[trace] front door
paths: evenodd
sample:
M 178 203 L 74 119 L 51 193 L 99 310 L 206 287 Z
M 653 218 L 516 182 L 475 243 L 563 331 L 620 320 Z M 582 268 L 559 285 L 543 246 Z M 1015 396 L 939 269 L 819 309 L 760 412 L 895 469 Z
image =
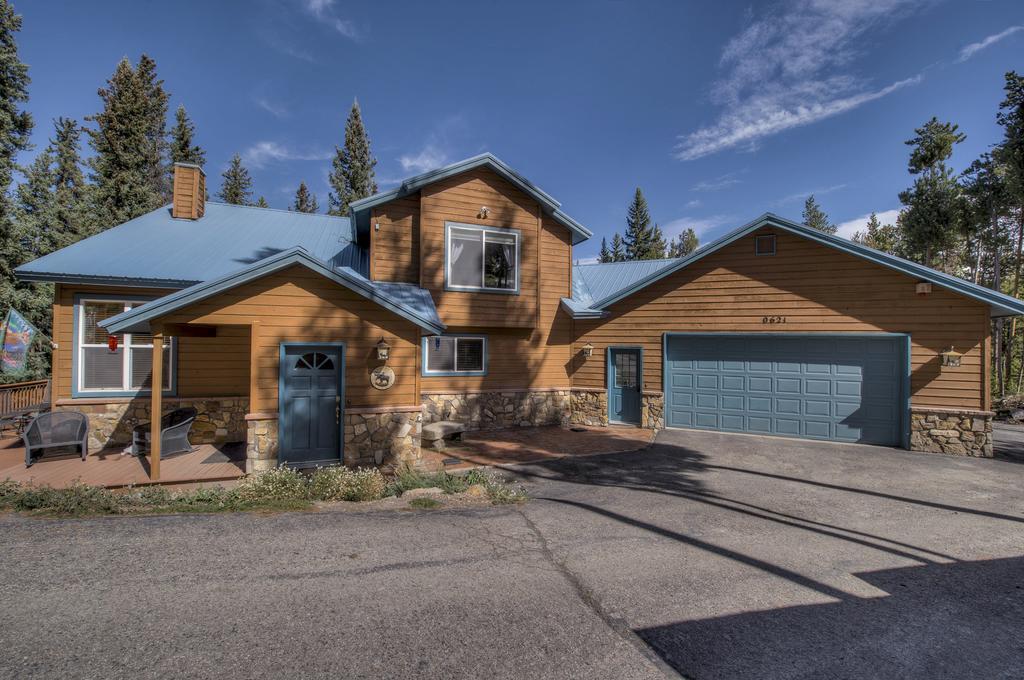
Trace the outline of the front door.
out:
M 613 422 L 639 424 L 641 419 L 641 354 L 639 348 L 610 348 L 608 385 L 609 420 Z
M 300 468 L 341 462 L 341 447 L 342 387 L 344 378 L 343 347 L 339 345 L 282 344 L 280 360 L 281 380 L 280 386 L 279 429 L 280 462 Z

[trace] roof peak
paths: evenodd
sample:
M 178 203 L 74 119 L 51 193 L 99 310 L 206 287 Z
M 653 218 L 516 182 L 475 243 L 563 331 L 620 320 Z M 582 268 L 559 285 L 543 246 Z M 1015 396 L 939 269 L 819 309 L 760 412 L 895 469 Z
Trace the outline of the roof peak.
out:
M 214 205 L 231 208 L 247 209 L 285 213 L 291 215 L 299 215 L 335 219 L 349 221 L 349 217 L 343 216 L 331 215 L 327 213 L 309 213 L 293 210 L 252 205 L 236 204 L 228 203 L 220 201 L 207 201 L 205 205 Z M 171 205 L 163 206 L 169 208 Z

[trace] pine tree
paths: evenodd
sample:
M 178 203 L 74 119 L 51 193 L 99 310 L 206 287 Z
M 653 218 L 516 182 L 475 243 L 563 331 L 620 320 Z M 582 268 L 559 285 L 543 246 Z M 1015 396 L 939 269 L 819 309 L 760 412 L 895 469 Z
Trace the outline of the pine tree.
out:
M 318 203 L 315 194 L 311 193 L 303 180 L 296 191 L 294 202 L 290 209 L 294 211 L 305 213 L 315 213 L 319 211 Z
M 261 195 L 255 204 L 256 207 L 265 208 L 269 208 L 269 205 L 266 200 L 264 196 Z
M 622 237 L 616 232 L 613 236 L 611 251 L 611 262 L 620 262 L 626 260 L 625 248 Z
M 163 81 L 157 78 L 156 62 L 146 54 L 142 54 L 135 72 L 145 103 L 146 139 L 145 156 L 153 192 L 162 198 L 161 203 L 169 202 L 171 195 L 170 169 L 168 159 L 167 113 L 169 96 L 163 88 Z
M 95 186 L 93 212 L 100 229 L 110 228 L 157 208 L 165 201 L 155 174 L 160 173 L 162 181 L 166 179 L 165 167 L 158 161 L 152 138 L 154 126 L 154 106 L 148 101 L 149 91 L 126 57 L 117 66 L 106 87 L 100 89 L 98 93 L 103 103 L 103 110 L 86 119 L 96 124 L 96 128 L 87 130 L 95 154 L 90 163 L 92 180 Z
M 876 214 L 872 211 L 864 231 L 856 231 L 851 240 L 866 246 L 891 254 L 897 254 L 899 250 L 899 230 L 893 225 L 882 225 Z
M 598 262 L 603 263 L 607 263 L 612 261 L 612 257 L 611 253 L 608 248 L 606 238 L 602 238 L 601 247 L 600 252 L 598 258 Z
M 835 234 L 839 228 L 830 222 L 829 218 L 816 201 L 812 194 L 806 200 L 802 215 L 804 224 L 812 228 L 827 234 Z
M 62 248 L 90 235 L 92 231 L 88 201 L 90 187 L 86 184 L 82 166 L 80 143 L 82 130 L 74 119 L 59 118 L 54 122 L 55 134 L 49 145 L 54 157 L 53 179 L 54 227 L 60 235 L 55 244 L 56 248 Z
M 248 171 L 242 164 L 241 157 L 235 153 L 228 168 L 222 175 L 223 181 L 218 197 L 224 203 L 239 205 L 250 205 L 251 201 L 253 181 Z
M 699 240 L 695 232 L 692 228 L 688 228 L 672 241 L 669 247 L 668 256 L 674 258 L 684 257 L 695 251 L 699 245 Z
M 172 163 L 188 163 L 200 166 L 205 165 L 205 152 L 201 147 L 194 143 L 195 127 L 183 105 L 178 106 L 175 116 L 175 124 L 171 130 L 170 157 Z
M 344 146 L 336 149 L 329 181 L 333 191 L 329 193 L 329 215 L 347 216 L 351 202 L 376 194 L 377 190 L 374 167 L 377 161 L 372 155 L 368 136 L 364 127 L 358 102 L 354 101 L 346 123 Z
M 624 237 L 625 249 L 625 256 L 627 260 L 633 260 L 654 259 L 651 255 L 653 235 L 647 201 L 643 195 L 641 189 L 637 187 L 634 197 L 627 214 L 627 226 Z
M 646 259 L 661 259 L 665 257 L 668 248 L 668 244 L 665 240 L 659 225 L 655 224 L 651 233 L 651 239 Z

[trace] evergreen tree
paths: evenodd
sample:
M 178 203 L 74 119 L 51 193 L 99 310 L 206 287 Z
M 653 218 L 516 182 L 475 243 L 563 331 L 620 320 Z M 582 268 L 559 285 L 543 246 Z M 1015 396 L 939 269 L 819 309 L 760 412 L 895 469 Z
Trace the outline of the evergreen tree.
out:
M 838 227 L 831 223 L 828 217 L 816 201 L 812 194 L 806 200 L 802 215 L 804 224 L 807 226 L 828 234 L 836 234 Z
M 175 113 L 175 124 L 171 130 L 170 157 L 172 163 L 188 163 L 200 166 L 205 165 L 205 152 L 201 147 L 194 143 L 195 126 L 188 116 L 186 109 L 180 104 Z
M 624 243 L 622 237 L 617 232 L 613 235 L 611 251 L 611 259 L 608 261 L 615 262 L 626 261 L 626 256 Z
M 124 57 L 105 86 L 98 91 L 104 110 L 86 119 L 96 124 L 96 128 L 87 130 L 95 154 L 90 163 L 92 180 L 95 186 L 93 212 L 100 229 L 110 228 L 157 208 L 165 201 L 160 187 L 166 178 L 165 167 L 158 160 L 153 141 L 155 106 L 148 101 L 154 85 L 140 79 L 128 59 Z M 156 181 L 159 172 L 161 182 Z
M 625 251 L 625 259 L 633 260 L 653 259 L 657 256 L 652 255 L 653 233 L 647 202 L 640 188 L 637 188 L 627 213 L 627 226 L 624 237 Z
M 648 250 L 648 255 L 645 259 L 661 259 L 666 257 L 666 253 L 668 248 L 668 244 L 665 240 L 659 225 L 655 224 L 651 233 L 651 238 Z
M 673 239 L 669 247 L 668 256 L 674 258 L 684 257 L 695 251 L 699 245 L 699 240 L 695 232 L 692 228 L 688 228 L 677 237 L 677 239 Z
M 329 215 L 347 216 L 351 202 L 376 194 L 377 190 L 374 168 L 377 162 L 371 153 L 370 142 L 363 123 L 358 102 L 354 101 L 346 123 L 344 145 L 340 148 L 336 147 L 336 153 L 332 166 L 329 182 L 333 190 L 329 194 Z
M 612 256 L 610 250 L 608 249 L 607 242 L 606 238 L 602 238 L 601 247 L 598 259 L 599 263 L 607 263 L 612 261 Z
M 55 122 L 55 135 L 50 145 L 54 160 L 53 177 L 54 207 L 54 223 L 61 236 L 56 244 L 56 248 L 62 248 L 90 235 L 92 231 L 88 207 L 88 195 L 91 188 L 86 184 L 82 166 L 80 143 L 82 129 L 74 119 L 58 118 Z
M 269 208 L 269 205 L 266 200 L 264 196 L 261 195 L 257 201 L 255 205 L 256 207 L 265 208 Z
M 143 97 L 145 110 L 146 144 L 144 152 L 149 173 L 149 178 L 154 194 L 161 197 L 161 203 L 169 202 L 171 197 L 170 169 L 168 159 L 167 113 L 169 96 L 163 88 L 163 81 L 157 78 L 156 62 L 146 54 L 142 54 L 135 72 Z
M 251 201 L 253 181 L 248 171 L 242 164 L 241 157 L 236 153 L 232 158 L 228 168 L 222 175 L 223 181 L 218 197 L 224 203 L 239 205 L 250 205 Z
M 315 213 L 319 211 L 318 203 L 315 194 L 311 193 L 303 180 L 296 191 L 294 202 L 290 209 L 294 211 L 305 213 Z
M 893 225 L 882 225 L 873 211 L 867 223 L 864 231 L 856 231 L 851 240 L 866 246 L 891 254 L 899 254 L 899 230 Z

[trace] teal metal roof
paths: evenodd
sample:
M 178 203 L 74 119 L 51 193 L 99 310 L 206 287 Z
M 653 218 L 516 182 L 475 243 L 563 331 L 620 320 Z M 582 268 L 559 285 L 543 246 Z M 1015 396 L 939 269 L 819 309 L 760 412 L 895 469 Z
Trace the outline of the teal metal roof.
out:
M 562 211 L 560 203 L 547 193 L 532 183 L 494 155 L 489 153 L 484 153 L 437 169 L 431 170 L 404 180 L 398 187 L 355 202 L 351 204 L 352 215 L 359 229 L 369 229 L 368 215 L 371 208 L 415 192 L 427 185 L 462 173 L 478 167 L 488 167 L 539 202 L 546 213 L 573 233 L 573 245 L 592 237 L 592 233 L 581 224 Z
M 806 226 L 770 213 L 765 214 L 685 257 L 672 261 L 617 288 L 610 283 L 604 287 L 599 283 L 595 284 L 599 290 L 578 290 L 574 279 L 573 300 L 578 304 L 586 304 L 585 311 L 591 313 L 602 310 L 645 287 L 709 255 L 758 229 L 767 226 L 794 234 L 903 273 L 913 278 L 931 283 L 990 305 L 992 316 L 1024 315 L 1024 301 L 930 268 Z M 592 281 L 614 280 L 614 274 L 598 274 L 594 272 L 584 272 L 583 281 L 589 289 Z M 595 266 L 605 268 L 614 266 L 606 264 Z M 622 275 L 623 283 L 630 277 Z M 585 264 L 577 269 L 594 266 Z
M 373 282 L 349 267 L 333 268 L 298 246 L 260 260 L 241 270 L 175 292 L 100 322 L 110 333 L 139 332 L 148 331 L 150 321 L 243 284 L 296 264 L 304 266 L 374 302 L 417 325 L 430 333 L 439 334 L 444 332 L 445 326 L 440 320 L 429 292 L 409 284 L 385 283 Z
M 678 262 L 678 257 L 669 259 L 647 260 L 605 263 L 576 264 L 573 269 L 573 301 L 589 306 L 635 284 L 636 282 L 654 274 L 661 270 Z
M 368 272 L 368 254 L 356 245 L 352 227 L 348 218 L 207 202 L 204 217 L 197 220 L 171 218 L 169 206 L 160 208 L 19 267 L 15 270 L 18 277 L 25 280 L 181 288 L 237 271 L 277 253 L 298 247 L 333 268 L 346 266 L 363 273 Z

